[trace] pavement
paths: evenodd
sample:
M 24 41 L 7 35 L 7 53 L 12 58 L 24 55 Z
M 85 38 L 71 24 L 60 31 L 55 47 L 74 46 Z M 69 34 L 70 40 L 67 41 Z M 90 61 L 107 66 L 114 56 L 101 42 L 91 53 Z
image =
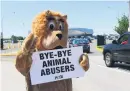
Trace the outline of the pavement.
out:
M 1 91 L 26 91 L 25 82 L 24 76 L 23 76 L 15 69 L 15 65 L 13 61 L 15 60 L 15 56 L 11 56 L 7 57 L 8 56 L 0 58 L 2 59 L 1 65 L 2 63 L 2 68 L 1 72 L 2 76 L 1 74 L 2 78 L 1 81 L 2 83 L 1 84 L 2 88 Z
M 91 52 L 87 55 L 89 55 L 90 63 L 90 69 L 86 73 L 84 77 L 78 78 L 73 78 L 73 91 L 130 91 L 130 65 L 122 64 L 116 64 L 116 66 L 112 68 L 110 68 L 106 67 L 103 58 L 102 53 L 98 51 L 97 50 L 95 46 L 96 44 L 94 41 L 91 45 Z M 14 59 L 15 61 L 16 56 L 2 56 L 1 59 L 1 72 L 2 79 L 0 79 L 0 86 L 2 86 L 2 88 L 0 91 L 26 91 L 25 85 L 25 81 L 24 76 L 21 75 L 15 68 Z
M 92 56 L 90 53 L 89 57 L 90 61 L 90 68 L 88 72 L 86 72 L 85 76 L 80 78 L 74 78 L 73 81 L 73 91 L 130 91 L 130 85 L 129 87 L 130 82 L 130 78 L 129 80 L 130 74 L 130 66 L 118 65 L 118 66 L 114 68 L 110 68 L 106 67 L 103 60 L 102 61 L 102 56 Z M 14 66 L 13 60 L 15 60 L 15 56 L 13 57 L 2 57 L 2 79 L 1 83 L 2 89 L 1 91 L 26 91 L 25 87 L 25 83 L 24 76 L 22 76 L 15 68 L 15 64 Z M 127 68 L 122 68 L 125 67 Z
M 0 56 L 16 56 L 20 49 L 21 45 L 18 43 L 4 43 L 4 50 L 1 50 L 0 52 Z
M 130 82 L 130 78 L 129 80 L 130 74 L 130 69 L 128 70 L 122 69 L 118 69 L 118 67 L 116 68 L 110 68 L 106 67 L 103 61 L 101 56 L 97 56 L 93 57 L 92 56 L 88 57 L 90 58 L 90 68 L 88 72 L 86 72 L 86 74 L 83 78 L 75 79 L 73 81 L 73 85 L 76 90 L 73 91 L 130 91 L 130 85 L 129 87 Z M 130 67 L 129 65 L 128 67 Z
M 20 49 L 21 48 L 11 48 L 9 49 L 1 50 L 0 56 L 16 56 Z

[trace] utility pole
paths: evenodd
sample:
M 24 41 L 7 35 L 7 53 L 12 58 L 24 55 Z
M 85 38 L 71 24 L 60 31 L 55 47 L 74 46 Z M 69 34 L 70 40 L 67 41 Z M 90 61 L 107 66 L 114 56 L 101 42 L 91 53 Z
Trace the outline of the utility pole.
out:
M 1 50 L 4 49 L 3 38 L 3 18 L 2 16 L 1 23 Z
M 2 51 L 4 49 L 3 36 L 3 29 L 4 31 L 3 27 L 3 23 L 4 15 L 1 20 L 1 29 L 0 40 L 1 40 L 0 47 Z M 14 14 L 15 14 L 15 12 L 11 12 Z

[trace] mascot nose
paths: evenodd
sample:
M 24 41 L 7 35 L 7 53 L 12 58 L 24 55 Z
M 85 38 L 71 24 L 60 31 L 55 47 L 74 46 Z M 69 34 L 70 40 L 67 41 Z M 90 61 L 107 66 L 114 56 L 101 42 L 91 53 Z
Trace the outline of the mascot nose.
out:
M 61 41 L 62 35 L 62 34 L 56 34 L 56 35 Z

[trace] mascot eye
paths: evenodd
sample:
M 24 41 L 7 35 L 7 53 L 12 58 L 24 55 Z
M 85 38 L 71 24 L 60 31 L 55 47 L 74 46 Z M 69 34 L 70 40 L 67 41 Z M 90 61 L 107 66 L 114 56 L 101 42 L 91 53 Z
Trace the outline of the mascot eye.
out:
M 59 26 L 59 30 L 63 30 L 63 23 L 60 23 Z
M 50 22 L 49 25 L 49 29 L 52 30 L 56 27 L 55 26 L 54 22 Z

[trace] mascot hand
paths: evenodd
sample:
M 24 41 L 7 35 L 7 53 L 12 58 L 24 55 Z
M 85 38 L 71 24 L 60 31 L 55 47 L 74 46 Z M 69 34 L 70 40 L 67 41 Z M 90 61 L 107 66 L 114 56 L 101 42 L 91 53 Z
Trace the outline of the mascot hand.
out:
M 81 67 L 86 71 L 89 69 L 89 59 L 87 54 L 85 53 L 83 54 L 82 54 L 80 59 L 79 62 Z
M 16 57 L 16 61 L 15 65 L 17 70 L 23 75 L 26 76 L 28 73 L 31 66 L 32 62 L 31 56 L 35 49 L 36 37 L 35 39 L 33 34 L 31 34 L 27 37 L 26 38 L 23 43 L 22 48 L 22 50 L 18 53 Z
M 22 50 L 25 55 L 32 54 L 33 51 L 34 53 L 35 47 L 35 46 L 37 38 L 33 36 L 35 35 L 31 34 L 33 33 L 29 34 L 29 36 L 25 39 L 23 43 Z

